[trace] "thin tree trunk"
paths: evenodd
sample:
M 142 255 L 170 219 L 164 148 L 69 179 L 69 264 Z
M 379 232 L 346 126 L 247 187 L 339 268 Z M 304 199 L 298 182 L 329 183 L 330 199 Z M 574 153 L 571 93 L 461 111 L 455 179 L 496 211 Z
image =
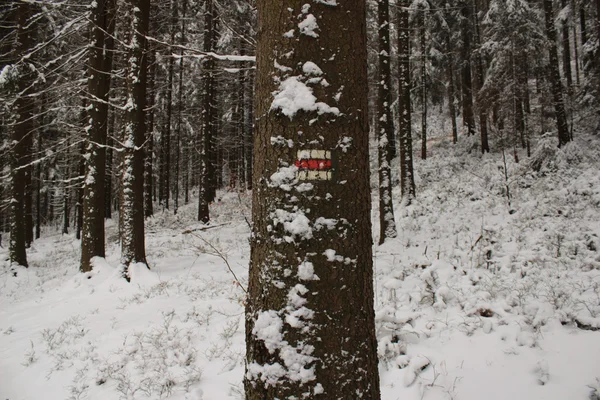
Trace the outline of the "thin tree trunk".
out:
M 174 193 L 174 214 L 177 214 L 179 203 L 179 179 L 180 173 L 181 151 L 182 114 L 184 110 L 183 97 L 183 83 L 184 75 L 183 48 L 180 51 L 178 86 L 177 115 L 175 145 L 175 154 Z M 179 0 L 182 1 L 180 37 L 180 45 L 184 47 L 185 41 L 185 24 L 187 1 L 185 0 Z
M 41 162 L 38 162 L 36 166 L 36 218 L 35 235 L 35 239 L 39 239 L 41 236 L 41 229 L 42 221 L 41 214 L 42 180 L 42 169 L 43 167 Z M 42 152 L 43 146 L 43 130 L 38 131 L 37 144 L 37 153 L 39 156 Z M 42 122 L 42 126 L 44 125 Z
M 215 120 L 214 115 L 214 78 L 213 74 L 214 62 L 213 58 L 206 58 L 203 63 L 202 75 L 203 77 L 203 85 L 201 97 L 202 110 L 201 113 L 202 119 L 200 143 L 200 170 L 198 220 L 204 223 L 208 223 L 209 219 L 209 211 L 208 204 L 215 199 L 215 186 L 213 178 L 215 169 L 216 155 L 213 145 L 213 137 Z M 205 52 L 211 52 L 214 50 L 215 38 L 215 14 L 213 0 L 206 0 L 204 14 L 204 41 L 203 48 Z
M 567 91 L 570 96 L 572 94 L 573 86 L 572 78 L 571 55 L 570 45 L 569 30 L 569 25 L 567 20 L 562 21 L 563 62 L 563 70 L 566 77 L 567 85 Z M 568 6 L 567 0 L 561 0 L 561 5 L 563 9 Z
M 483 154 L 490 151 L 488 136 L 488 110 L 483 101 L 477 101 L 477 107 L 479 111 L 480 134 L 481 146 L 481 150 Z M 481 47 L 481 38 L 477 4 L 477 0 L 473 0 L 473 22 L 475 34 L 475 45 L 479 50 Z M 481 54 L 478 52 L 475 58 L 476 68 L 477 90 L 481 90 L 484 84 L 484 73 L 483 62 Z
M 397 236 L 392 197 L 392 187 L 390 162 L 394 156 L 388 153 L 395 148 L 395 133 L 391 106 L 392 102 L 390 33 L 389 0 L 378 0 L 378 19 L 379 27 L 378 32 L 379 50 L 378 63 L 379 67 L 377 121 L 376 125 L 378 141 L 378 152 L 379 168 L 378 172 L 379 182 L 379 206 L 380 230 L 379 243 L 381 244 L 388 238 L 393 238 Z M 389 140 L 393 140 L 392 145 Z
M 410 203 L 411 199 L 415 196 L 415 187 L 413 165 L 412 142 L 411 113 L 411 100 L 410 91 L 411 87 L 410 70 L 410 37 L 409 14 L 408 9 L 409 5 L 408 0 L 402 0 L 400 3 L 400 8 L 398 12 L 398 25 L 399 90 L 398 103 L 400 147 L 401 187 L 401 191 L 403 199 Z
M 154 143 L 155 89 L 155 79 L 156 69 L 155 50 L 153 46 L 149 44 L 148 59 L 148 68 L 149 68 L 147 80 L 148 97 L 147 98 L 147 117 L 148 121 L 147 128 L 147 150 L 145 154 L 144 189 L 144 217 L 150 217 L 154 214 L 153 209 L 153 172 L 154 150 Z
M 582 3 L 582 7 L 581 5 L 579 10 L 580 22 L 580 26 L 581 38 L 582 48 L 584 47 L 587 42 L 587 33 L 586 20 L 585 7 Z
M 418 9 L 420 14 L 420 40 L 421 64 L 421 103 L 422 107 L 421 130 L 421 157 L 424 161 L 427 157 L 427 89 L 426 66 L 426 62 L 427 58 L 426 53 L 426 33 L 425 29 L 426 19 L 426 10 L 421 4 Z
M 472 12 L 471 8 L 467 3 L 463 3 L 461 8 L 462 20 L 461 29 L 463 41 L 461 52 L 461 61 L 462 65 L 461 70 L 462 94 L 463 118 L 463 124 L 466 128 L 466 133 L 470 136 L 475 134 L 475 123 L 473 111 L 473 98 L 472 81 L 471 60 L 470 60 L 472 48 L 471 47 L 471 39 L 473 35 L 472 24 Z
M 159 188 L 160 194 L 159 201 L 163 209 L 169 209 L 169 205 L 171 185 L 170 177 L 171 171 L 171 129 L 172 107 L 172 96 L 173 86 L 174 64 L 173 49 L 169 46 L 168 53 L 168 67 L 165 104 L 166 110 L 166 114 L 161 135 L 161 155 Z M 170 44 L 173 45 L 175 41 L 176 29 L 177 0 L 171 0 L 171 19 L 170 28 L 171 32 L 170 39 Z
M 83 227 L 83 205 L 84 189 L 84 185 L 83 181 L 81 181 L 78 186 L 76 193 L 77 198 L 76 207 L 76 239 L 81 239 L 81 235 Z M 85 151 L 85 144 L 83 141 L 79 149 L 78 160 L 78 175 L 82 180 L 85 174 L 85 161 L 84 157 Z
M 451 120 L 452 126 L 452 133 L 453 143 L 456 144 L 458 140 L 458 133 L 456 117 L 456 108 L 455 103 L 456 99 L 456 94 L 454 78 L 454 71 L 453 50 L 450 33 L 447 33 L 446 37 L 447 45 L 447 49 L 449 56 L 447 57 L 448 67 L 449 68 L 448 75 L 449 82 L 448 91 L 448 101 Z

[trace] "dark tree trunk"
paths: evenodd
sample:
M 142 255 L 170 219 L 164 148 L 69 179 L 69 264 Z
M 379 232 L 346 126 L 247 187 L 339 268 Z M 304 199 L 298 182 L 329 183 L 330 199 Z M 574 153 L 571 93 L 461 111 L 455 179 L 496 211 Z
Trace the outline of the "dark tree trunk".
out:
M 114 31 L 115 7 L 114 0 L 97 0 L 92 10 L 91 25 L 91 37 L 92 41 L 89 53 L 88 78 L 88 90 L 93 96 L 89 110 L 89 118 L 90 124 L 87 129 L 86 174 L 84 181 L 82 245 L 80 270 L 84 272 L 91 271 L 92 267 L 91 261 L 93 257 L 105 257 L 105 236 L 104 227 L 105 175 L 106 153 L 105 146 L 107 142 L 108 108 L 107 102 L 112 68 L 112 50 L 114 46 L 112 35 Z
M 477 106 L 479 114 L 481 149 L 482 153 L 490 152 L 488 137 L 488 109 L 486 104 L 482 101 L 477 101 Z M 473 21 L 475 36 L 475 45 L 479 51 L 481 47 L 481 38 L 477 4 L 477 0 L 473 0 L 473 7 L 474 11 L 473 16 Z M 475 59 L 476 67 L 477 91 L 481 90 L 484 84 L 484 70 L 482 57 L 480 53 L 478 52 Z
M 378 31 L 379 53 L 378 58 L 379 72 L 378 91 L 379 127 L 379 131 L 384 128 L 387 139 L 388 151 L 387 149 L 388 162 L 397 156 L 394 123 L 392 116 L 392 89 L 391 66 L 390 26 L 389 4 L 389 0 L 378 0 Z
M 420 41 L 421 63 L 421 104 L 422 108 L 421 129 L 421 157 L 424 161 L 427 157 L 427 88 L 426 65 L 427 58 L 426 53 L 426 11 L 425 7 L 419 6 L 420 20 Z
M 117 113 L 113 111 L 113 116 L 109 120 L 109 134 L 107 137 L 106 160 L 105 167 L 105 180 L 104 185 L 105 189 L 104 204 L 104 216 L 107 220 L 112 218 L 113 205 L 114 201 L 113 190 L 114 152 L 112 147 L 114 144 L 114 139 L 110 136 L 116 134 L 115 126 L 116 124 Z
M 173 50 L 170 46 L 168 49 L 168 68 L 166 88 L 166 98 L 165 100 L 166 114 L 161 134 L 161 160 L 160 164 L 159 195 L 159 202 L 163 209 L 169 209 L 169 205 L 171 185 L 170 175 L 171 173 L 171 130 L 172 108 L 172 97 L 173 85 L 174 65 Z M 171 0 L 171 16 L 170 29 L 171 33 L 170 38 L 170 43 L 174 44 L 175 40 L 176 28 L 177 0 Z
M 452 133 L 453 143 L 456 144 L 458 140 L 458 132 L 456 118 L 456 107 L 455 103 L 456 99 L 456 94 L 454 76 L 454 71 L 453 48 L 450 33 L 447 33 L 446 39 L 448 55 L 447 59 L 448 67 L 448 79 L 449 83 L 448 90 L 448 98 L 449 108 L 452 126 Z
M 472 8 L 464 2 L 461 9 L 462 20 L 461 27 L 463 42 L 461 52 L 461 61 L 462 65 L 461 70 L 462 92 L 463 120 L 463 124 L 466 128 L 466 133 L 470 136 L 475 134 L 475 123 L 473 109 L 473 92 L 472 88 L 471 57 L 471 38 L 473 37 L 472 20 Z
M 14 66 L 17 77 L 14 82 L 10 82 L 12 94 L 16 96 L 9 118 L 10 130 L 10 138 L 12 142 L 12 147 L 9 151 L 8 156 L 10 160 L 10 182 L 9 186 L 10 204 L 10 232 L 9 257 L 11 265 L 28 266 L 26 251 L 26 208 L 25 204 L 26 190 L 26 173 L 28 157 L 31 150 L 32 120 L 34 102 L 29 96 L 34 77 L 26 62 L 25 65 Z M 32 45 L 32 28 L 30 19 L 33 15 L 33 5 L 22 2 L 16 6 L 16 22 L 18 27 L 14 47 L 15 55 L 25 55 Z
M 379 48 L 378 65 L 379 69 L 378 86 L 377 121 L 378 152 L 379 168 L 378 172 L 379 182 L 379 202 L 380 232 L 379 243 L 381 244 L 388 238 L 393 238 L 397 236 L 392 197 L 391 169 L 390 162 L 395 157 L 395 139 L 394 126 L 391 106 L 392 102 L 390 33 L 389 0 L 378 0 L 378 34 Z M 394 154 L 390 154 L 393 150 Z
M 33 179 L 34 167 L 32 163 L 33 139 L 34 132 L 33 131 L 33 124 L 31 124 L 31 130 L 27 135 L 25 140 L 26 150 L 26 155 L 25 162 L 27 166 L 25 169 L 25 236 L 26 248 L 30 248 L 34 238 L 33 203 Z M 34 102 L 31 99 L 32 107 Z
M 215 199 L 216 188 L 215 167 L 217 155 L 214 146 L 215 109 L 214 98 L 214 73 L 215 63 L 213 57 L 206 57 L 203 62 L 202 76 L 203 84 L 201 96 L 201 105 L 202 109 L 201 113 L 202 119 L 200 143 L 200 161 L 199 197 L 198 220 L 204 223 L 208 223 L 209 219 L 209 203 Z M 213 52 L 216 43 L 215 26 L 215 13 L 213 0 L 206 0 L 204 14 L 204 39 L 203 50 L 206 52 Z
M 62 198 L 63 219 L 62 234 L 69 234 L 69 223 L 70 225 L 69 216 L 70 211 L 69 202 L 69 192 L 68 187 L 71 176 L 70 159 L 70 150 L 69 139 L 67 138 L 66 144 L 66 148 L 64 156 L 63 167 L 65 171 L 65 179 L 63 179 L 62 190 L 63 200 Z
M 374 400 L 380 398 L 373 304 L 368 147 L 368 109 L 365 1 L 343 2 L 312 2 L 309 11 L 300 0 L 258 0 L 260 34 L 257 49 L 257 125 L 254 145 L 255 157 L 253 227 L 246 322 L 247 351 L 246 356 L 245 393 L 247 400 L 300 399 L 357 399 Z M 283 89 L 283 96 L 287 87 L 311 89 L 319 102 L 294 115 L 273 93 Z M 328 80 L 328 86 L 304 82 L 311 78 Z M 293 40 L 283 36 L 292 29 L 296 31 Z M 277 69 L 275 63 L 290 68 L 287 72 Z M 311 30 L 311 21 L 318 23 L 319 29 Z M 280 85 L 273 80 L 274 76 L 287 83 Z M 286 144 L 289 139 L 295 142 L 293 149 Z
M 247 150 L 245 164 L 247 190 L 253 190 L 253 160 L 254 154 L 252 150 L 253 142 L 254 123 L 255 119 L 254 112 L 254 84 L 255 78 L 253 70 L 251 68 L 247 73 L 247 83 L 244 89 L 246 93 L 245 97 L 246 101 L 245 126 L 245 135 L 244 140 Z
M 398 12 L 398 26 L 399 88 L 398 104 L 399 124 L 400 150 L 401 188 L 402 197 L 409 203 L 415 195 L 415 188 L 413 164 L 412 141 L 411 114 L 411 97 L 410 92 L 411 88 L 410 69 L 410 37 L 409 14 L 408 9 L 409 5 L 408 0 L 402 0 L 400 3 L 400 8 Z
M 556 116 L 559 143 L 559 147 L 568 143 L 571 139 L 568 129 L 565 109 L 563 95 L 563 89 L 560 76 L 557 47 L 556 29 L 554 23 L 554 13 L 552 0 L 543 0 L 545 19 L 545 23 L 546 33 L 549 44 L 549 73 L 548 79 L 551 86 L 551 90 Z
M 175 158 L 174 165 L 175 169 L 174 174 L 174 214 L 177 214 L 179 203 L 179 189 L 180 185 L 179 178 L 180 174 L 181 152 L 182 117 L 184 109 L 183 84 L 184 75 L 183 48 L 180 51 L 179 68 L 178 85 L 177 116 L 175 138 Z M 179 0 L 182 1 L 180 37 L 180 43 L 182 47 L 185 43 L 185 24 L 187 1 L 185 0 Z
M 83 227 L 83 207 L 84 187 L 83 178 L 85 174 L 85 161 L 84 157 L 85 151 L 85 144 L 86 143 L 82 142 L 79 150 L 78 159 L 78 169 L 77 167 L 78 174 L 81 180 L 79 183 L 76 193 L 77 198 L 76 207 L 76 238 L 81 240 L 81 235 Z
M 147 149 L 145 155 L 144 188 L 144 217 L 151 217 L 153 214 L 153 172 L 154 150 L 154 121 L 155 112 L 154 108 L 155 104 L 155 79 L 156 69 L 155 50 L 153 46 L 149 46 L 148 56 L 148 64 L 147 89 L 148 93 L 147 100 L 147 132 L 146 136 L 147 144 Z
M 130 43 L 128 51 L 127 86 L 127 102 L 130 106 L 125 111 L 125 132 L 121 182 L 122 194 L 121 213 L 122 217 L 121 244 L 121 263 L 125 269 L 125 276 L 129 279 L 129 268 L 132 264 L 139 263 L 146 264 L 144 226 L 144 145 L 146 133 L 145 116 L 147 73 L 146 36 L 148 31 L 150 0 L 129 0 L 131 11 Z
M 42 201 L 41 203 L 42 192 L 42 170 L 43 166 L 41 162 L 36 163 L 36 218 L 35 235 L 35 239 L 39 239 L 41 236 L 42 214 L 41 209 Z M 43 130 L 38 131 L 37 144 L 37 153 L 39 156 L 42 152 L 43 146 Z
M 579 9 L 580 26 L 581 38 L 582 48 L 587 42 L 587 34 L 586 19 L 585 8 L 584 4 L 582 4 Z

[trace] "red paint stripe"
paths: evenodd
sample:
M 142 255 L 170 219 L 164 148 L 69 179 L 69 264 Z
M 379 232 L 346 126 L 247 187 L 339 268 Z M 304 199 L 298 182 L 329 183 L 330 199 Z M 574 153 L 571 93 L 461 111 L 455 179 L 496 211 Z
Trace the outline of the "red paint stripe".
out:
M 300 169 L 307 170 L 328 170 L 332 168 L 332 159 L 302 159 L 295 162 L 296 167 Z

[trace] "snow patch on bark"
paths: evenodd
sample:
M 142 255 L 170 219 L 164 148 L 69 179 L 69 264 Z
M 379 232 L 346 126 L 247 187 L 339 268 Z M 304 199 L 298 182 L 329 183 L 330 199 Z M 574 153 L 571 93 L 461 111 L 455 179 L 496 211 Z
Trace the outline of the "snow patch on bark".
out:
M 274 93 L 274 99 L 271 105 L 271 110 L 281 110 L 281 112 L 292 120 L 298 111 L 316 111 L 319 115 L 329 113 L 339 116 L 340 112 L 337 107 L 332 107 L 323 102 L 318 102 L 311 89 L 305 83 L 301 82 L 297 76 L 293 76 L 286 79 L 280 83 L 279 90 Z

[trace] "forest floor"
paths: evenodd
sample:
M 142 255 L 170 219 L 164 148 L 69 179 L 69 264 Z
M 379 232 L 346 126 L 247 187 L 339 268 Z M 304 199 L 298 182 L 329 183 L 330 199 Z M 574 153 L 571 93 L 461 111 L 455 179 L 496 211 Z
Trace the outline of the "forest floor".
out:
M 532 157 L 515 162 L 512 153 L 471 154 L 467 143 L 454 146 L 446 139 L 436 142 L 427 161 L 415 160 L 418 197 L 411 205 L 395 204 L 400 237 L 374 249 L 377 334 L 383 400 L 566 399 L 599 399 L 600 391 L 600 137 L 583 134 L 559 151 L 553 139 L 540 139 Z M 147 221 L 147 254 L 151 270 L 134 267 L 130 284 L 120 277 L 116 224 L 110 220 L 107 227 L 107 258 L 87 274 L 78 273 L 79 243 L 72 235 L 62 235 L 49 227 L 29 251 L 30 267 L 11 277 L 4 248 L 0 251 L 0 400 L 124 399 L 222 400 L 243 398 L 244 351 L 244 292 L 231 272 L 246 286 L 249 246 L 250 195 L 224 192 L 211 208 L 212 224 L 210 230 L 195 222 L 196 205 L 182 206 L 177 216 L 163 211 Z M 376 202 L 374 198 L 373 232 L 378 235 Z

